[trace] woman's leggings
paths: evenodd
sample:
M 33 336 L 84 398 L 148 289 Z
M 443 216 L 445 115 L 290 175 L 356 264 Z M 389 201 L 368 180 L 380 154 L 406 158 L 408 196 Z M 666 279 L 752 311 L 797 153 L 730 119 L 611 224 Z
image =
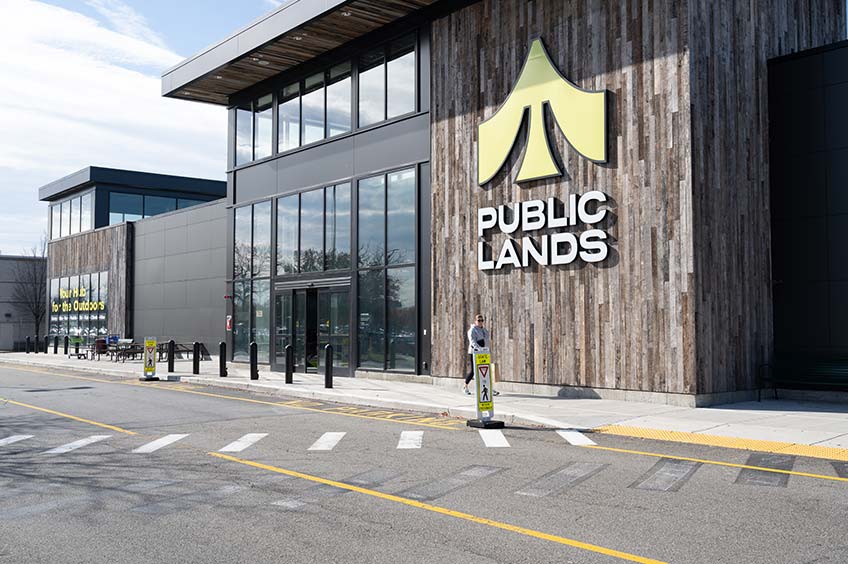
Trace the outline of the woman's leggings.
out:
M 471 381 L 474 377 L 474 357 L 472 353 L 468 355 L 470 362 L 470 368 L 465 378 L 465 385 L 467 386 Z

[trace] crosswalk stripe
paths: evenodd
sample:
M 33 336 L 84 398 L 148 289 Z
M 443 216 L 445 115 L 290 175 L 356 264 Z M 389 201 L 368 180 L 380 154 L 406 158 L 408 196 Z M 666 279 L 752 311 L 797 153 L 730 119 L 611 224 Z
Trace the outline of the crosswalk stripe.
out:
M 596 443 L 578 431 L 570 430 L 557 430 L 556 432 L 565 440 L 570 444 L 577 446 L 596 445 Z
M 403 431 L 398 442 L 397 449 L 419 449 L 422 447 L 423 439 L 423 431 Z
M 267 436 L 268 436 L 268 433 L 250 433 L 244 435 L 244 436 L 220 449 L 219 452 L 240 452 L 251 446 Z
M 479 433 L 486 447 L 491 448 L 505 448 L 510 447 L 510 445 L 506 438 L 500 430 L 496 429 L 478 429 Z
M 629 488 L 653 491 L 676 492 L 688 481 L 701 466 L 700 462 L 662 458 L 635 482 Z
M 332 450 L 345 435 L 345 432 L 326 432 L 316 441 L 310 446 L 308 450 L 313 451 L 327 451 Z
M 0 440 L 0 446 L 4 446 L 28 439 L 34 437 L 31 435 L 13 435 Z
M 112 435 L 94 435 L 92 436 L 69 443 L 44 452 L 43 454 L 61 454 L 72 451 L 91 444 L 110 438 Z
M 170 434 L 146 444 L 133 450 L 132 453 L 136 453 L 145 454 L 154 452 L 162 448 L 178 441 L 188 436 L 188 434 Z

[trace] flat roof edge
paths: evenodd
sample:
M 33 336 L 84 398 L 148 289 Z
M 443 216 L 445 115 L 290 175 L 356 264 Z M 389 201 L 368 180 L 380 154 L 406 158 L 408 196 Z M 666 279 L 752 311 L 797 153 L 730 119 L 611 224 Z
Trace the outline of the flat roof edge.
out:
M 42 186 L 38 190 L 40 201 L 52 201 L 66 194 L 85 189 L 96 184 L 106 184 L 142 188 L 161 189 L 173 184 L 187 185 L 185 191 L 211 195 L 226 194 L 226 181 L 176 175 L 90 166 Z

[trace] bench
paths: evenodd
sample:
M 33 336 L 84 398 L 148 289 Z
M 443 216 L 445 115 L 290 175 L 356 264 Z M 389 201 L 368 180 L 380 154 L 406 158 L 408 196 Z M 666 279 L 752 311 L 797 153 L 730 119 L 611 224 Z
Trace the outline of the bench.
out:
M 777 388 L 800 390 L 831 391 L 848 391 L 848 356 L 823 354 L 800 354 L 790 358 L 779 359 L 775 366 L 765 365 L 761 366 L 760 383 L 760 388 L 767 387 L 773 388 L 777 400 Z

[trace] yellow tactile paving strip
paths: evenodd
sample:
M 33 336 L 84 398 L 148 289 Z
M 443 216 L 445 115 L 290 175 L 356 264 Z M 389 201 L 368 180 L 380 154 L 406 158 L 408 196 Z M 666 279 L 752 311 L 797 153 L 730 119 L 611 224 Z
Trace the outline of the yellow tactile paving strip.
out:
M 774 441 L 729 437 L 705 434 L 615 425 L 609 425 L 596 428 L 593 432 L 603 434 L 656 440 L 680 443 L 694 444 L 760 452 L 793 455 L 839 461 L 848 461 L 848 449 L 842 448 Z

